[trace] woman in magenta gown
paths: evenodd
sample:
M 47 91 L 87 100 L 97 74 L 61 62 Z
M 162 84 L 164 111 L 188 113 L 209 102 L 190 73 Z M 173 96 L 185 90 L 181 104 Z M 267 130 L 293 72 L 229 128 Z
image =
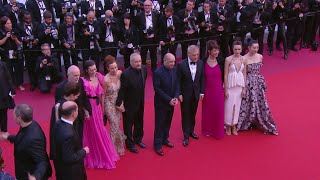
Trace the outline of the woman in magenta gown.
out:
M 84 63 L 85 76 L 83 77 L 84 87 L 89 100 L 92 107 L 92 116 L 85 120 L 83 134 L 83 147 L 88 146 L 91 152 L 86 156 L 85 161 L 86 167 L 91 168 L 96 168 L 111 169 L 116 167 L 116 161 L 120 158 L 116 150 L 107 130 L 103 124 L 103 113 L 101 101 L 103 90 L 102 84 L 104 76 L 97 72 L 96 73 L 97 69 L 94 61 L 89 60 Z
M 224 92 L 223 87 L 224 63 L 223 59 L 218 57 L 219 51 L 219 46 L 216 41 L 210 40 L 207 44 L 207 52 L 208 56 L 204 60 L 204 68 L 205 86 L 204 97 L 202 107 L 202 133 L 207 136 L 211 136 L 217 139 L 222 139 L 224 136 Z

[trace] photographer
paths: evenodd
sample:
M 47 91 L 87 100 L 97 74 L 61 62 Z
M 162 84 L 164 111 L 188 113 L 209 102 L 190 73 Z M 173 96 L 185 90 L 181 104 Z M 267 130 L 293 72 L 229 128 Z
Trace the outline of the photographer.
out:
M 258 53 L 262 55 L 263 55 L 264 46 L 263 44 L 265 28 L 261 28 L 266 25 L 267 25 L 271 16 L 272 10 L 272 2 L 268 0 L 256 0 L 255 4 L 258 10 L 255 15 L 253 23 L 253 29 L 254 29 L 251 33 L 252 38 L 258 41 L 259 45 L 259 48 Z
M 150 46 L 146 46 L 146 45 L 151 44 L 157 44 L 159 43 L 158 38 L 158 30 L 159 30 L 158 26 L 159 14 L 151 10 L 152 4 L 153 3 L 149 0 L 144 1 L 144 12 L 142 12 L 136 17 L 137 19 L 137 26 L 140 32 L 140 38 L 139 38 L 141 42 L 140 44 L 144 46 L 141 47 L 141 54 L 142 62 L 145 66 L 146 62 L 147 54 L 148 49 L 150 53 L 151 63 L 151 68 L 153 73 L 156 70 L 157 66 L 157 47 L 154 45 Z
M 172 6 L 166 6 L 164 13 L 164 15 L 160 18 L 159 23 L 159 34 L 161 49 L 161 55 L 162 65 L 163 63 L 163 59 L 165 55 L 169 52 L 176 56 L 176 51 L 178 43 L 176 43 L 176 39 L 180 29 L 181 22 L 178 16 L 174 15 L 173 16 L 174 10 Z
M 64 20 L 66 14 L 69 13 L 70 13 L 76 17 L 80 16 L 79 15 L 79 13 L 77 5 L 75 0 L 57 0 L 55 3 L 55 7 L 56 17 L 60 19 L 60 22 L 61 24 Z
M 135 50 L 135 48 L 137 48 L 139 41 L 138 31 L 134 24 L 133 24 L 131 16 L 129 13 L 128 13 L 123 16 L 123 22 L 121 25 L 119 40 L 120 50 L 120 55 L 121 53 L 124 57 L 124 67 L 127 68 L 130 66 L 130 56 Z
M 42 44 L 41 47 L 42 55 L 38 57 L 37 61 L 36 70 L 36 71 L 38 75 L 38 85 L 40 92 L 45 93 L 50 93 L 51 88 L 53 83 L 56 83 L 61 81 L 63 77 L 59 74 L 58 59 L 51 54 L 51 49 L 49 44 Z
M 122 17 L 127 11 L 129 7 L 129 0 L 104 0 L 104 4 L 105 6 L 104 10 L 106 11 L 107 10 L 111 10 L 113 13 L 114 17 L 118 18 L 118 19 L 122 18 Z
M 79 43 L 80 48 L 85 50 L 82 51 L 82 55 L 83 61 L 84 62 L 90 59 L 95 61 L 97 65 L 98 63 L 99 65 L 99 54 L 101 50 L 101 48 L 98 42 L 99 38 L 100 31 L 99 24 L 95 19 L 95 14 L 93 11 L 89 11 L 87 15 L 84 19 L 78 19 L 76 24 L 78 27 L 77 26 L 79 37 L 79 42 L 81 41 L 81 43 Z
M 27 0 L 26 3 L 26 7 L 29 12 L 32 13 L 33 20 L 38 23 L 42 23 L 44 20 L 44 13 L 45 11 L 49 11 L 52 12 L 53 8 L 50 0 Z
M 78 65 L 78 57 L 76 47 L 76 35 L 76 31 L 74 23 L 74 18 L 72 13 L 66 13 L 64 20 L 64 21 L 59 27 L 59 33 L 58 33 L 60 41 L 62 46 L 63 52 L 63 56 L 65 71 L 67 74 L 67 69 L 71 66 L 70 59 L 73 65 L 79 66 Z
M 25 9 L 25 8 L 24 4 L 20 3 L 15 0 L 10 0 L 10 3 L 4 6 L 4 12 L 5 16 L 6 16 L 10 18 L 12 22 L 13 28 L 16 28 L 17 24 L 21 22 L 22 20 L 21 16 L 24 14 L 22 14 Z
M 272 5 L 272 10 L 271 21 L 272 23 L 276 22 L 278 26 L 277 36 L 276 45 L 277 50 L 282 51 L 280 45 L 281 40 L 283 44 L 284 58 L 285 59 L 289 58 L 288 57 L 288 50 L 286 34 L 285 25 L 286 27 L 286 20 L 288 16 L 288 12 L 287 3 L 285 5 L 284 2 L 281 0 L 276 0 L 278 1 L 274 1 Z M 267 28 L 269 28 L 268 43 L 268 47 L 269 55 L 272 55 L 273 53 L 273 40 L 275 29 L 275 25 L 271 25 Z
M 91 11 L 93 11 L 95 13 L 95 17 L 100 18 L 102 14 L 103 16 L 104 11 L 102 3 L 100 0 L 85 0 L 81 1 L 81 11 L 82 15 L 86 15 L 87 14 Z
M 143 1 L 141 0 L 128 0 L 130 1 L 129 4 L 130 13 L 132 17 L 136 17 L 139 13 L 143 11 Z
M 111 10 L 106 10 L 105 14 L 105 18 L 101 18 L 100 21 L 101 32 L 100 37 L 100 41 L 101 47 L 107 49 L 104 49 L 102 55 L 103 59 L 108 55 L 112 55 L 115 59 L 117 55 L 119 33 L 120 29 L 119 27 L 119 23 L 117 19 L 113 17 L 113 14 Z M 107 72 L 107 70 L 104 65 L 104 72 Z M 99 65 L 98 63 L 97 66 Z
M 39 53 L 40 52 L 34 51 L 39 49 L 38 30 L 37 32 L 38 27 L 38 23 L 34 22 L 32 22 L 32 17 L 30 12 L 24 10 L 23 15 L 23 22 L 19 23 L 17 26 L 18 31 L 21 36 L 23 45 L 23 50 L 27 50 L 25 51 L 24 51 L 26 67 L 27 67 L 29 78 L 31 84 L 30 91 L 32 91 L 36 88 L 37 84 L 37 79 L 35 71 L 36 63 L 36 58 L 34 57 L 38 57 Z
M 181 36 L 181 40 L 184 40 L 184 42 L 181 42 L 182 55 L 182 59 L 188 58 L 187 57 L 187 48 L 191 45 L 197 45 L 198 40 L 191 40 L 189 39 L 194 39 L 198 37 L 198 28 L 197 21 L 198 13 L 195 9 L 194 11 L 195 4 L 195 0 L 188 0 L 186 4 L 186 8 L 185 9 L 181 9 L 177 14 L 182 21 L 181 26 L 180 32 Z
M 26 89 L 22 86 L 23 82 L 23 71 L 24 65 L 22 56 L 21 45 L 22 45 L 20 36 L 16 30 L 12 28 L 12 24 L 10 19 L 5 16 L 0 19 L 0 47 L 5 51 L 1 53 L 1 57 L 2 61 L 6 63 L 11 76 L 15 85 L 19 86 L 20 91 Z
M 316 41 L 316 35 L 318 28 L 320 20 L 320 14 L 318 13 L 307 17 L 306 21 L 304 37 L 304 42 L 305 42 L 307 47 L 310 46 L 311 46 L 313 50 L 316 50 L 318 47 L 319 46 L 317 42 Z M 320 10 L 320 0 L 309 0 L 309 4 L 308 2 L 309 8 L 309 12 L 314 13 Z
M 287 22 L 287 32 L 288 48 L 289 50 L 298 51 L 296 44 L 302 37 L 304 26 L 304 18 L 305 20 L 304 14 L 308 12 L 309 9 L 308 4 L 308 0 L 288 0 L 289 15 L 289 19 L 291 18 L 295 18 L 296 19 L 289 20 Z
M 206 50 L 206 42 L 211 39 L 213 39 L 212 36 L 216 35 L 216 29 L 218 26 L 218 21 L 219 19 L 216 13 L 215 15 L 211 8 L 211 2 L 209 1 L 205 1 L 203 6 L 204 10 L 204 11 L 199 13 L 198 16 L 197 20 L 197 24 L 199 24 L 199 29 L 200 29 L 199 33 L 200 41 L 200 58 L 202 58 L 205 56 Z
M 236 19 L 236 27 L 235 32 L 238 32 L 239 34 L 238 36 L 241 40 L 244 45 L 244 40 L 248 32 L 250 32 L 252 29 L 254 19 L 258 9 L 257 8 L 253 2 L 253 0 L 246 0 L 243 2 L 242 2 L 239 0 L 237 6 L 238 8 L 236 12 L 235 11 Z M 245 49 L 247 48 L 245 47 L 241 54 L 243 55 L 246 53 Z
M 39 44 L 41 45 L 46 43 L 50 45 L 51 48 L 58 48 L 59 42 L 59 40 L 57 26 L 56 24 L 52 22 L 53 16 L 52 18 L 52 13 L 49 11 L 45 11 L 44 14 L 44 22 L 39 25 L 38 32 Z

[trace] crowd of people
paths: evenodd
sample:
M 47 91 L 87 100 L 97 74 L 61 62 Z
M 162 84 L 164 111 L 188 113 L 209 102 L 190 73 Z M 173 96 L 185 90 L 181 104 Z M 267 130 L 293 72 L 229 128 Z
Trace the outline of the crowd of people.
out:
M 299 38 L 305 47 L 314 45 L 318 22 L 317 16 L 305 17 L 307 25 L 313 24 L 310 33 L 302 33 L 292 26 L 295 30 L 290 29 L 290 22 L 299 23 L 299 18 L 288 18 L 296 16 L 304 18 L 305 12 L 318 10 L 313 7 L 318 1 L 301 2 L 281 1 L 274 2 L 245 0 L 244 2 L 208 1 L 203 2 L 203 13 L 195 11 L 200 5 L 198 1 L 190 0 L 184 2 L 180 1 L 158 2 L 147 0 L 143 2 L 133 0 L 133 2 L 105 0 L 104 5 L 98 0 L 93 1 L 50 3 L 46 1 L 27 0 L 25 10 L 23 4 L 11 0 L 1 11 L 0 25 L 3 33 L 0 33 L 0 45 L 3 49 L 0 64 L 0 88 L 0 107 L 1 129 L 0 140 L 8 140 L 14 144 L 16 179 L 47 179 L 53 174 L 49 160 L 53 160 L 57 179 L 86 179 L 85 167 L 111 169 L 116 167 L 116 163 L 125 152 L 126 147 L 131 153 L 139 153 L 139 148 L 147 148 L 143 142 L 144 132 L 144 98 L 147 75 L 146 56 L 150 52 L 154 97 L 155 123 L 153 147 L 157 155 L 164 156 L 163 146 L 173 148 L 174 144 L 169 141 L 169 134 L 175 106 L 180 104 L 183 139 L 182 145 L 188 147 L 191 139 L 200 139 L 195 132 L 196 116 L 199 102 L 202 101 L 201 131 L 203 135 L 223 139 L 225 135 L 238 135 L 238 131 L 258 128 L 266 134 L 279 135 L 266 96 L 266 83 L 260 72 L 263 62 L 263 37 L 265 26 L 269 21 L 278 24 L 277 49 L 281 48 L 278 42 L 283 42 L 284 58 L 288 59 L 288 49 L 297 50 L 295 46 Z M 58 82 L 55 91 L 50 123 L 50 154 L 46 150 L 46 138 L 41 128 L 33 118 L 32 106 L 25 104 L 14 105 L 15 85 L 22 90 L 24 61 L 28 69 L 32 90 L 37 87 L 43 92 L 50 92 L 53 83 Z M 10 135 L 7 131 L 7 109 L 14 109 L 14 121 L 21 127 L 17 135 Z M 268 53 L 272 56 L 274 25 L 269 25 Z M 119 46 L 120 52 L 124 57 L 125 68 L 123 72 L 119 70 L 116 58 Z M 181 43 L 182 61 L 176 64 L 177 41 Z M 63 58 L 67 79 L 62 80 L 60 54 Z M 80 51 L 81 52 L 84 75 L 81 77 L 78 65 Z M 161 45 L 161 66 L 157 65 L 157 45 Z M 60 18 L 59 29 L 54 21 L 54 15 Z M 103 61 L 104 75 L 99 70 L 100 61 Z M 252 39 L 245 40 L 247 32 L 251 32 Z M 238 32 L 234 36 L 215 36 L 226 35 L 231 32 Z M 110 123 L 110 131 L 105 127 L 106 123 Z M 200 36 L 200 48 L 196 45 Z M 123 130 L 119 127 L 123 119 Z M 55 54 L 50 52 L 59 49 Z M 38 48 L 42 48 L 39 56 Z M 285 33 L 286 22 L 288 28 Z

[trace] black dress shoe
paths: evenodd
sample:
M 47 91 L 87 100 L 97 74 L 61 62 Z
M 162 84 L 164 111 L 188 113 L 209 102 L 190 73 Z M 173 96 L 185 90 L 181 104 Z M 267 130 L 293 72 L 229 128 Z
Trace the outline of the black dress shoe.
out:
M 187 147 L 189 144 L 189 139 L 184 139 L 183 144 L 184 147 Z
M 295 46 L 291 48 L 291 50 L 296 51 L 298 51 L 297 46 L 296 48 Z
M 136 144 L 141 148 L 145 148 L 147 146 L 143 143 L 141 142 Z
M 134 147 L 130 147 L 132 148 L 128 148 L 129 151 L 134 153 L 138 153 L 138 149 Z
M 288 58 L 288 54 L 286 52 L 284 55 L 284 59 L 287 60 Z
M 175 145 L 170 142 L 167 142 L 162 144 L 168 147 L 173 148 L 174 146 Z
M 164 154 L 162 150 L 163 149 L 156 149 L 155 151 L 159 156 L 163 156 Z
M 275 48 L 279 51 L 280 51 L 284 50 L 279 46 L 278 46 Z
M 190 136 L 194 139 L 199 139 L 198 135 L 194 134 L 196 133 L 191 133 Z
M 271 56 L 273 55 L 273 50 L 268 50 L 268 55 Z
M 33 85 L 30 87 L 30 91 L 33 92 L 34 91 L 36 87 Z

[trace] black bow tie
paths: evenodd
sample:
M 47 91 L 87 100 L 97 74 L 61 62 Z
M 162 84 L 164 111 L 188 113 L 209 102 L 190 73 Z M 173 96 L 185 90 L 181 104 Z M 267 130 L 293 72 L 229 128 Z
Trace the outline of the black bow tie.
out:
M 169 17 L 166 19 L 170 20 L 173 18 Z
M 151 14 L 146 14 L 146 16 L 151 16 Z
M 190 65 L 196 65 L 196 62 L 192 62 L 191 60 Z

